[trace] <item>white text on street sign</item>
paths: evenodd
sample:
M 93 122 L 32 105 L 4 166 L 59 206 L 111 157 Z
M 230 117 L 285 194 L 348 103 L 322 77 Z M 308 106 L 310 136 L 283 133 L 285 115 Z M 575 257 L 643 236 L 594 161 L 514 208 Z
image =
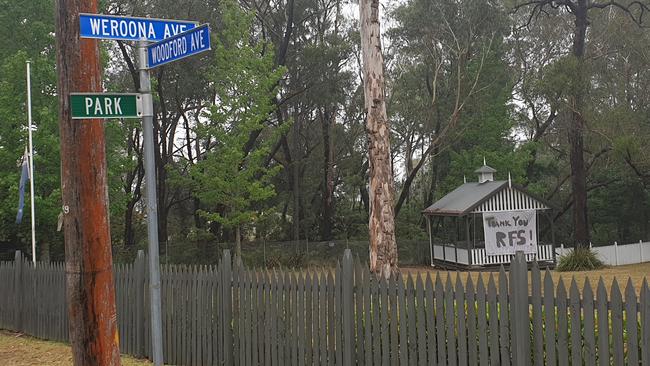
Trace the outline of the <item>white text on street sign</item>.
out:
M 160 41 L 191 29 L 197 26 L 196 22 L 177 20 L 170 20 L 147 18 L 114 16 L 110 15 L 80 13 L 80 38 L 91 38 L 121 40 L 131 40 L 135 41 L 145 39 L 151 41 Z
M 130 118 L 140 118 L 142 115 L 142 104 L 140 95 L 131 93 L 127 94 L 107 93 L 70 93 L 70 103 L 71 119 L 77 119 Z
M 147 46 L 147 53 L 148 67 L 152 68 L 190 56 L 206 51 L 211 49 L 209 25 L 205 24 L 157 43 Z

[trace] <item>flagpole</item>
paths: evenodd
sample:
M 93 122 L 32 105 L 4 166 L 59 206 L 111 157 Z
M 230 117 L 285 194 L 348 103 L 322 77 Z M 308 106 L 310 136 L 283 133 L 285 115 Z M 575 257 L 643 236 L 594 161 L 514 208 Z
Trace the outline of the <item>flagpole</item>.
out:
M 31 219 L 32 248 L 32 259 L 34 264 L 36 264 L 36 251 L 35 228 L 34 187 L 33 155 L 32 132 L 32 119 L 31 96 L 30 62 L 30 60 L 26 61 L 27 71 L 27 91 L 28 113 L 28 126 L 29 148 L 29 168 L 30 174 L 29 178 L 30 186 Z

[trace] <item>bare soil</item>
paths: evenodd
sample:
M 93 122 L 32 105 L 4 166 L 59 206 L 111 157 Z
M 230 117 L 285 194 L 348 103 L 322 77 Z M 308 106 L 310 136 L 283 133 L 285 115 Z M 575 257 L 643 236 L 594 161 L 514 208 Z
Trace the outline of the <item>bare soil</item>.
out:
M 62 343 L 41 340 L 21 334 L 0 330 L 0 363 L 4 366 L 25 366 L 29 365 L 40 366 L 65 366 L 72 365 L 72 355 L 70 346 Z M 143 365 L 150 365 L 151 363 L 146 360 L 139 360 L 126 356 L 122 356 L 122 365 L 128 366 Z

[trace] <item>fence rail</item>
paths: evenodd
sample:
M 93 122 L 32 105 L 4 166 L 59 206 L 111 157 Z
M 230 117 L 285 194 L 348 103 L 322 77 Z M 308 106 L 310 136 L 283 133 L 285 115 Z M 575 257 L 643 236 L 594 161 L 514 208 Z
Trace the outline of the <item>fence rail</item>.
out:
M 399 274 L 388 279 L 378 279 L 348 253 L 333 271 L 323 270 L 316 271 L 254 270 L 232 261 L 227 250 L 217 266 L 163 266 L 161 274 L 164 353 L 166 363 L 181 365 L 450 365 L 650 365 L 650 289 L 644 280 L 638 296 L 630 279 L 622 289 L 615 280 L 608 293 L 602 279 L 594 290 L 587 281 L 581 289 L 573 279 L 567 286 L 561 279 L 555 284 L 549 272 L 543 274 L 535 264 L 529 278 L 525 260 L 521 255 L 515 257 L 509 271 L 501 270 L 475 282 L 468 276 L 467 280 L 416 275 Z M 64 341 L 68 338 L 65 299 L 65 273 L 63 264 L 29 264 L 18 253 L 15 262 L 0 262 L 0 327 L 27 333 L 42 338 Z M 133 264 L 118 264 L 114 267 L 121 350 L 141 358 L 150 356 L 146 260 L 141 253 Z

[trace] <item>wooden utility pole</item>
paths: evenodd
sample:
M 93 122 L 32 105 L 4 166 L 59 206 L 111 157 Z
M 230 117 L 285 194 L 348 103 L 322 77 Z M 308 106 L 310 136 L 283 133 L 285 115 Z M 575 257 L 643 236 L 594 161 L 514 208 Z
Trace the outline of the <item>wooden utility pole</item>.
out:
M 97 13 L 97 0 L 56 0 L 56 35 L 61 155 L 62 205 L 63 203 L 66 268 L 66 286 L 69 317 L 69 327 L 75 365 L 120 365 L 119 341 L 117 326 L 108 212 L 107 168 L 105 153 L 104 123 L 101 119 L 71 120 L 69 97 L 70 92 L 102 92 L 102 78 L 99 49 L 96 40 L 79 38 L 79 12 Z
M 396 270 L 398 261 L 394 219 L 394 186 L 392 172 L 390 150 L 390 130 L 387 115 L 385 101 L 383 66 L 383 59 L 381 47 L 379 12 L 379 0 L 360 0 L 360 23 L 366 117 L 366 129 L 368 134 L 369 154 L 369 192 L 370 204 L 369 227 L 370 251 L 370 270 L 387 277 Z

